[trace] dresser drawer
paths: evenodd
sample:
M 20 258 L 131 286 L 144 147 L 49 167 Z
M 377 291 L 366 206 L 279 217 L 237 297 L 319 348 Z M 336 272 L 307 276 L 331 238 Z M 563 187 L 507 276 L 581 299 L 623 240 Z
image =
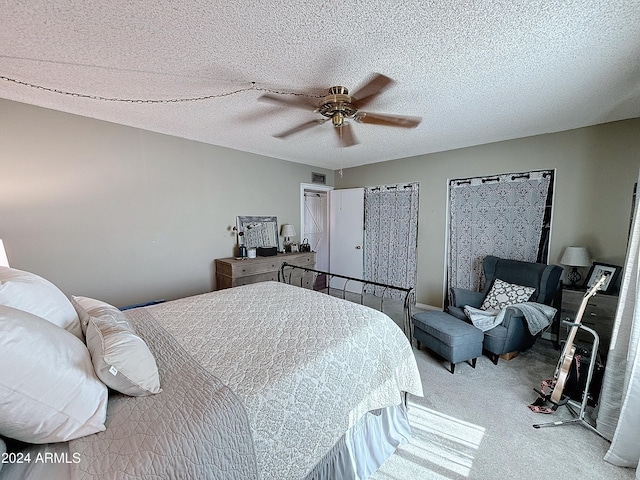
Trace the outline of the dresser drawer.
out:
M 298 266 L 311 268 L 315 268 L 315 263 L 316 259 L 315 257 L 315 253 L 307 253 L 303 254 L 299 254 L 295 256 L 289 257 L 286 254 L 282 259 L 282 263 L 286 262 L 287 263 Z
M 262 273 L 254 275 L 250 275 L 234 278 L 232 282 L 232 286 L 239 286 L 246 285 L 259 282 L 270 281 L 278 281 L 278 274 L 276 270 L 271 272 Z
M 601 315 L 605 315 L 614 316 L 617 308 L 618 302 L 619 297 L 615 296 L 607 295 L 596 295 L 589 300 L 588 307 L 590 314 Z M 585 313 L 586 316 L 586 310 Z
M 278 258 L 274 255 L 273 260 L 250 261 L 251 259 L 241 262 L 238 264 L 234 264 L 234 270 L 232 275 L 235 277 L 250 276 L 277 271 L 281 263 Z
M 273 271 L 278 269 L 281 263 L 278 256 L 255 259 L 246 259 L 242 260 L 238 259 L 216 260 L 216 273 L 232 277 L 252 275 Z

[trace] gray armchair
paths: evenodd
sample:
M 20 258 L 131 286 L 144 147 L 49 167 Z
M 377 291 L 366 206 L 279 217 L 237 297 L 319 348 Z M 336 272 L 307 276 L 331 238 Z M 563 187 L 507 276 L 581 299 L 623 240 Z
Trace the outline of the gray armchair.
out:
M 474 292 L 466 289 L 456 288 L 451 288 L 451 305 L 447 308 L 448 313 L 458 318 L 469 321 L 463 310 L 466 305 L 479 308 L 492 285 L 494 279 L 498 278 L 506 282 L 536 288 L 529 301 L 551 305 L 556 300 L 560 284 L 560 279 L 563 269 L 556 265 L 550 265 L 503 259 L 493 256 L 486 256 L 483 262 L 483 270 L 486 278 L 485 289 L 481 292 Z M 521 311 L 515 307 L 506 307 L 504 321 L 499 325 L 489 330 L 484 333 L 483 348 L 491 354 L 493 362 L 497 364 L 500 355 L 512 352 L 523 351 L 532 346 L 536 339 L 529 331 Z

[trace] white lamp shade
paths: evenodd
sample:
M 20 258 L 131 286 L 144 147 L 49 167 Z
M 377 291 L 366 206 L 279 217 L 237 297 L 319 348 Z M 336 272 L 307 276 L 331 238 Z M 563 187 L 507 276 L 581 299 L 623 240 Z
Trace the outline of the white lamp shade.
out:
M 574 267 L 583 267 L 590 266 L 592 262 L 588 250 L 583 247 L 570 246 L 572 247 L 566 247 L 560 261 L 561 264 Z
M 286 237 L 292 237 L 296 235 L 295 227 L 291 224 L 283 224 L 281 228 L 281 236 Z
M 0 239 L 0 267 L 8 267 L 10 266 L 8 260 L 4 247 L 2 239 Z

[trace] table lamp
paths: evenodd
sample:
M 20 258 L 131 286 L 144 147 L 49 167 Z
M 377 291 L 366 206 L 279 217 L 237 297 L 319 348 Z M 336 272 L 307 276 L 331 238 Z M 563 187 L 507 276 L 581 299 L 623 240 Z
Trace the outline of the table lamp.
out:
M 291 250 L 291 237 L 296 235 L 295 227 L 291 224 L 283 224 L 281 228 L 281 234 L 284 238 L 283 247 L 284 245 L 284 250 L 290 252 Z
M 568 274 L 567 277 L 570 282 L 569 288 L 573 289 L 577 289 L 577 284 L 581 279 L 582 277 L 577 267 L 586 267 L 591 265 L 591 259 L 588 250 L 583 247 L 571 246 L 565 248 L 564 252 L 559 262 L 562 264 L 573 268 Z

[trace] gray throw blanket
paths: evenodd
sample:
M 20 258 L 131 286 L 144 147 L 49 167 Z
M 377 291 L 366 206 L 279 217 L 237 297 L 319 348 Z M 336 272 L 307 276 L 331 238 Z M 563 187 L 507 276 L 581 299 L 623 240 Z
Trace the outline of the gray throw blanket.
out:
M 467 305 L 463 308 L 467 316 L 475 326 L 484 332 L 493 328 L 503 322 L 507 309 L 512 307 L 520 310 L 523 314 L 528 326 L 530 333 L 535 336 L 550 325 L 557 310 L 550 306 L 533 302 L 526 302 L 507 306 L 499 311 L 487 311 L 472 307 Z

